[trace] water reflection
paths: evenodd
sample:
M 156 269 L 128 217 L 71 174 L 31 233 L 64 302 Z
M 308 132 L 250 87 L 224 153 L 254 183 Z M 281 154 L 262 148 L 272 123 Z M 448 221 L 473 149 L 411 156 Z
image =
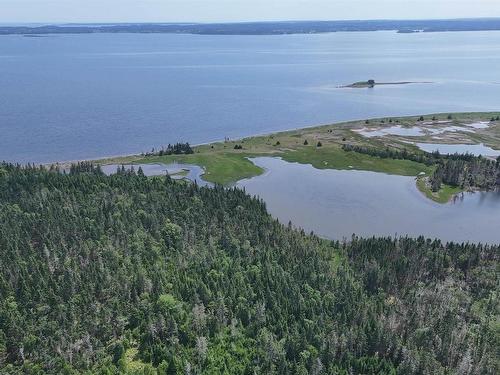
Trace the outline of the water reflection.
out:
M 359 133 L 368 138 L 375 137 L 380 137 L 386 135 L 414 136 L 424 136 L 425 134 L 422 129 L 423 128 L 417 127 L 409 127 L 407 128 L 399 126 L 394 126 L 375 130 L 362 129 L 357 131 Z
M 481 155 L 486 156 L 500 156 L 500 150 L 495 150 L 487 146 L 482 143 L 474 145 L 466 144 L 444 144 L 422 143 L 416 143 L 416 146 L 423 150 L 423 151 L 430 152 L 438 151 L 443 154 L 465 153 L 469 153 L 477 156 Z
M 447 241 L 461 241 L 500 243 L 500 193 L 496 192 L 467 193 L 446 205 L 438 204 L 424 197 L 416 187 L 414 178 L 361 171 L 318 170 L 309 165 L 289 163 L 277 158 L 260 157 L 251 160 L 257 165 L 266 169 L 264 175 L 241 181 L 237 185 L 253 195 L 257 195 L 264 199 L 271 214 L 285 223 L 291 220 L 293 224 L 328 238 L 336 239 L 349 238 L 353 233 L 364 236 L 407 235 L 415 236 L 422 235 Z

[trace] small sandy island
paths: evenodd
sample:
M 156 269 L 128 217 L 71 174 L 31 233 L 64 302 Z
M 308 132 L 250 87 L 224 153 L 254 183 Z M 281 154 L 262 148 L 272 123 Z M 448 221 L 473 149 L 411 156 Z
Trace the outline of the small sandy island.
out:
M 372 88 L 376 86 L 385 85 L 396 85 L 417 84 L 431 83 L 433 82 L 428 82 L 420 81 L 422 82 L 414 81 L 408 81 L 386 82 L 376 82 L 375 80 L 371 79 L 370 80 L 357 82 L 348 85 L 340 86 L 340 88 Z

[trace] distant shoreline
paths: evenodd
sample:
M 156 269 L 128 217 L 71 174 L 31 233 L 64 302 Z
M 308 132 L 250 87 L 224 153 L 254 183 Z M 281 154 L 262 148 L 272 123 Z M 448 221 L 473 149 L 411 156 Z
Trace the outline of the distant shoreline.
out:
M 340 21 L 296 21 L 262 22 L 222 23 L 158 23 L 78 24 L 60 24 L 5 26 L 0 26 L 0 35 L 36 35 L 59 34 L 85 34 L 108 33 L 143 33 L 147 34 L 156 33 L 212 35 L 277 35 L 300 34 L 313 34 L 337 32 L 372 31 L 393 31 L 403 34 L 422 32 L 482 31 L 500 31 L 500 18 L 478 18 L 476 19 L 409 20 L 362 20 Z

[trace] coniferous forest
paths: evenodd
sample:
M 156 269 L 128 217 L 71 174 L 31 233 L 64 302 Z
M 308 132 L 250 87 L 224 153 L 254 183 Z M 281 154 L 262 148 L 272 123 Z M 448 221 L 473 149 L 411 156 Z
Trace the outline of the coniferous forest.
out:
M 75 165 L 67 175 L 56 170 L 0 164 L 0 374 L 413 374 L 496 374 L 500 373 L 499 266 L 500 247 L 482 245 L 449 243 L 421 238 L 353 238 L 339 242 L 328 241 L 276 221 L 267 212 L 264 203 L 235 188 L 204 188 L 163 177 L 146 178 L 142 173 L 122 170 L 109 177 L 90 164 Z
M 480 157 L 473 157 L 469 160 L 460 159 L 460 158 L 442 160 L 437 166 L 436 170 L 430 178 L 433 190 L 439 190 L 442 183 L 462 188 L 466 190 L 470 189 L 489 190 L 494 190 L 500 188 L 500 157 L 495 161 Z

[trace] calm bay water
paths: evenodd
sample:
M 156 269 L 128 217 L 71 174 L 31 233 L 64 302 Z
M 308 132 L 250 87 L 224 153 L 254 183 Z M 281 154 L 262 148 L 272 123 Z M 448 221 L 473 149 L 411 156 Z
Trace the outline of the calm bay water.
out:
M 238 186 L 246 189 L 247 193 L 260 196 L 266 203 L 270 213 L 284 223 L 291 221 L 295 225 L 316 233 L 327 238 L 336 239 L 350 238 L 352 234 L 367 236 L 421 235 L 446 241 L 465 242 L 500 243 L 499 219 L 500 205 L 500 192 L 485 192 L 470 194 L 465 194 L 454 202 L 442 205 L 428 199 L 416 188 L 415 179 L 411 177 L 387 175 L 379 173 L 359 171 L 320 170 L 308 165 L 286 162 L 280 159 L 260 157 L 251 160 L 257 165 L 267 170 L 266 174 L 238 182 Z
M 390 32 L 372 32 L 277 36 L 222 36 L 121 34 L 65 35 L 36 38 L 0 36 L 0 160 L 23 162 L 46 162 L 142 152 L 165 144 L 180 141 L 198 143 L 331 122 L 365 117 L 428 113 L 432 112 L 497 110 L 500 102 L 500 32 L 472 32 L 405 34 Z M 338 89 L 336 86 L 370 78 L 380 81 L 431 81 L 435 83 L 376 87 L 372 89 Z

